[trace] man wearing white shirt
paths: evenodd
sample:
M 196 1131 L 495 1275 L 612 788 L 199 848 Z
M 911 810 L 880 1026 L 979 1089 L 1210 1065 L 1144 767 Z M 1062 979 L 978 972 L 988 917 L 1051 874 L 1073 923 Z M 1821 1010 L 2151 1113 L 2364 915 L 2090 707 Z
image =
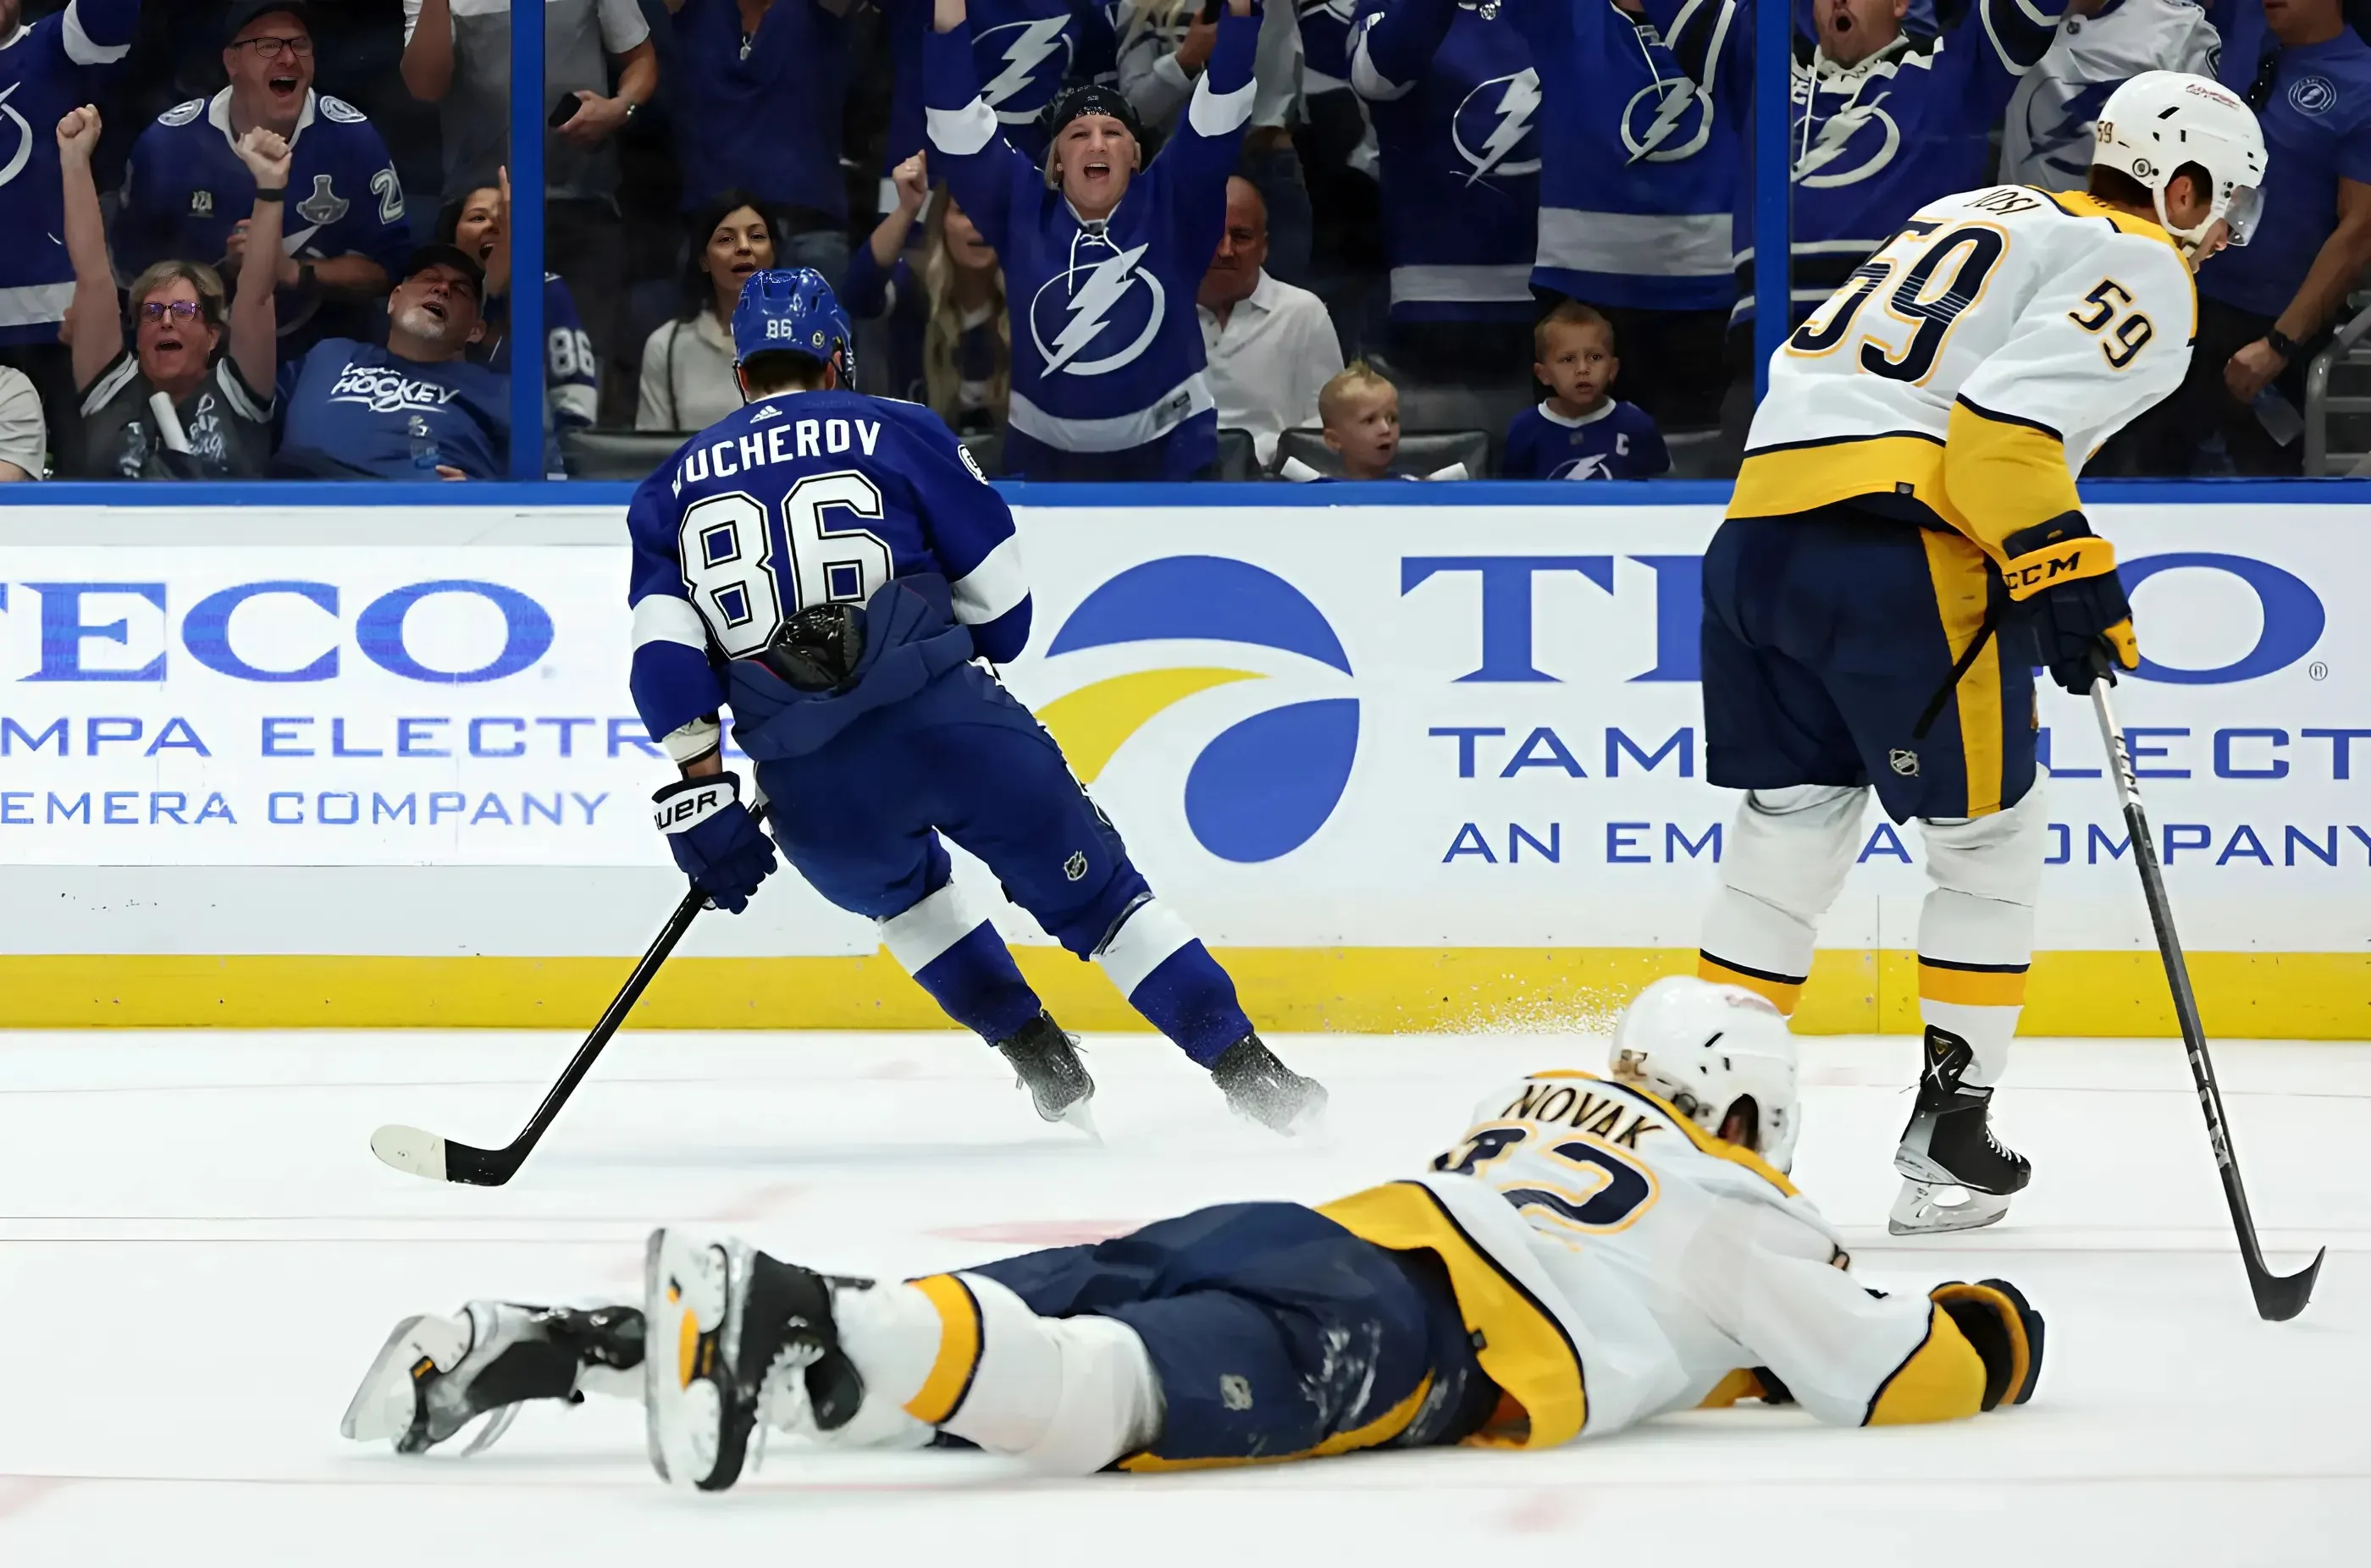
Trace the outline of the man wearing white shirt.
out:
M 1266 207 L 1256 188 L 1238 175 L 1229 180 L 1225 232 L 1197 293 L 1197 307 L 1220 428 L 1250 431 L 1262 466 L 1272 461 L 1278 436 L 1284 429 L 1317 424 L 1319 391 L 1345 364 L 1327 309 L 1314 294 L 1272 278 L 1263 270 L 1269 248 Z

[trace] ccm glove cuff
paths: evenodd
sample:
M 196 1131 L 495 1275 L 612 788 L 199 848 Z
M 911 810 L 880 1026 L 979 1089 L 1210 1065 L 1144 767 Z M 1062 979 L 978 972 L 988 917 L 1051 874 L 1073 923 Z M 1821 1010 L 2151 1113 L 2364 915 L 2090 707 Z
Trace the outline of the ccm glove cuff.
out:
M 2006 558 L 2000 569 L 2012 600 L 2022 601 L 2057 585 L 2113 573 L 2116 568 L 2115 549 L 2109 542 L 2093 535 L 2080 512 L 2070 512 L 2009 536 L 2002 543 Z

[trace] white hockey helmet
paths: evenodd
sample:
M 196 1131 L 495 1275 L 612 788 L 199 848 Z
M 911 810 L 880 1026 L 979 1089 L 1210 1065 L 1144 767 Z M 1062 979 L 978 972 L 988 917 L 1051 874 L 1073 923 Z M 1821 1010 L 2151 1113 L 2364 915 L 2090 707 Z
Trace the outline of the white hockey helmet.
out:
M 2261 191 L 2268 161 L 2267 148 L 2254 113 L 2244 101 L 2210 78 L 2180 72 L 2146 71 L 2127 80 L 2111 93 L 2099 113 L 2091 163 L 2124 173 L 2152 192 L 2158 220 L 2189 255 L 2218 218 L 2227 222 L 2231 245 L 2248 244 L 2261 211 Z M 2207 169 L 2213 186 L 2210 214 L 2192 229 L 2177 228 L 2166 212 L 2165 187 L 2179 170 L 2190 163 Z
M 1750 1146 L 1780 1170 L 1788 1170 L 1799 1129 L 1797 1052 L 1786 1020 L 1770 1000 L 1743 988 L 1676 974 L 1651 983 L 1625 1009 L 1615 1028 L 1610 1055 L 1612 1076 L 1658 1095 L 1716 1137 L 1741 1103 L 1750 1103 L 1754 1125 Z

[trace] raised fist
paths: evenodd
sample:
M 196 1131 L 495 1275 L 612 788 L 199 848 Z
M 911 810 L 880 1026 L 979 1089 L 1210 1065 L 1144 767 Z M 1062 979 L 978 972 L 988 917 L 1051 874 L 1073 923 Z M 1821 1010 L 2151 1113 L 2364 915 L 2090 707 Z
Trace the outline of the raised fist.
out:
M 101 129 L 101 117 L 96 106 L 85 105 L 70 110 L 58 123 L 56 135 L 62 156 L 87 162 L 98 143 Z
M 249 130 L 236 144 L 236 152 L 261 189 L 285 189 L 294 156 L 288 142 L 276 133 L 258 125 Z

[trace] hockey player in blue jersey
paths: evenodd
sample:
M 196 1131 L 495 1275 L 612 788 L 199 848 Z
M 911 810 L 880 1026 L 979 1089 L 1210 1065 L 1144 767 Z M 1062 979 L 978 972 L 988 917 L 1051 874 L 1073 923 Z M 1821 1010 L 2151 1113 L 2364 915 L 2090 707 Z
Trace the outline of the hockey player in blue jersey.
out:
M 139 0 L 73 0 L 61 10 L 27 25 L 23 20 L 24 0 L 0 0 L 0 231 L 10 237 L 0 248 L 0 363 L 22 369 L 36 385 L 53 441 L 71 430 L 77 395 L 67 351 L 59 333 L 75 292 L 75 271 L 64 242 L 63 180 L 52 131 L 74 108 L 98 100 L 112 68 L 127 56 L 138 24 Z
M 1791 315 L 1797 322 L 1827 299 L 1923 205 L 1983 183 L 1991 156 L 1990 139 L 2020 77 L 2047 53 L 2065 9 L 2064 0 L 1937 0 L 1930 23 L 1910 17 L 1910 0 L 1812 0 L 1813 39 L 1797 38 L 1792 69 L 1790 148 L 1792 187 Z M 1739 294 L 1731 322 L 1740 325 L 1752 316 L 1752 108 L 1754 6 L 1773 0 L 1643 0 L 1691 77 L 1710 93 L 1741 157 L 1734 229 Z
M 879 922 L 885 946 L 945 1010 L 1003 1053 L 1047 1121 L 1082 1113 L 1094 1085 L 989 923 L 964 903 L 941 834 L 986 861 L 1010 897 L 1075 955 L 1099 963 L 1138 1010 L 1204 1067 L 1238 1112 L 1284 1132 L 1324 1106 L 1323 1088 L 1282 1066 L 1252 1029 L 1228 975 L 1133 865 L 1117 833 L 1081 789 L 1056 744 L 980 662 L 1011 660 L 1025 646 L 1033 610 L 1010 511 L 943 424 L 924 408 L 850 392 L 851 325 L 819 274 L 806 270 L 758 272 L 745 287 L 732 324 L 746 407 L 686 443 L 632 499 L 633 699 L 646 726 L 685 775 L 655 794 L 657 822 L 685 873 L 720 906 L 738 913 L 776 863 L 753 807 L 760 798 L 781 854 L 827 900 Z M 756 794 L 722 768 L 719 711 L 732 709 L 734 740 L 756 766 Z
M 1046 110 L 1052 146 L 1042 167 L 1003 138 L 995 110 L 981 98 L 964 0 L 937 0 L 932 34 L 924 40 L 924 93 L 932 166 L 1001 259 L 1012 306 L 1012 379 L 1004 460 L 1007 471 L 1028 479 L 1190 479 L 1215 463 L 1217 421 L 1194 296 L 1224 227 L 1225 191 L 1253 107 L 1253 59 L 1259 29 L 1249 0 L 1229 0 L 1215 50 L 1170 143 L 1151 161 L 1134 110 L 1116 88 L 1089 85 L 1065 89 Z
M 1349 80 L 1369 109 L 1375 127 L 1389 276 L 1393 358 L 1417 374 L 1445 379 L 1487 375 L 1515 357 L 1536 311 L 1530 281 L 1536 250 L 1542 152 L 1540 85 L 1526 41 L 1500 7 L 1446 0 L 1362 0 L 1348 44 Z

